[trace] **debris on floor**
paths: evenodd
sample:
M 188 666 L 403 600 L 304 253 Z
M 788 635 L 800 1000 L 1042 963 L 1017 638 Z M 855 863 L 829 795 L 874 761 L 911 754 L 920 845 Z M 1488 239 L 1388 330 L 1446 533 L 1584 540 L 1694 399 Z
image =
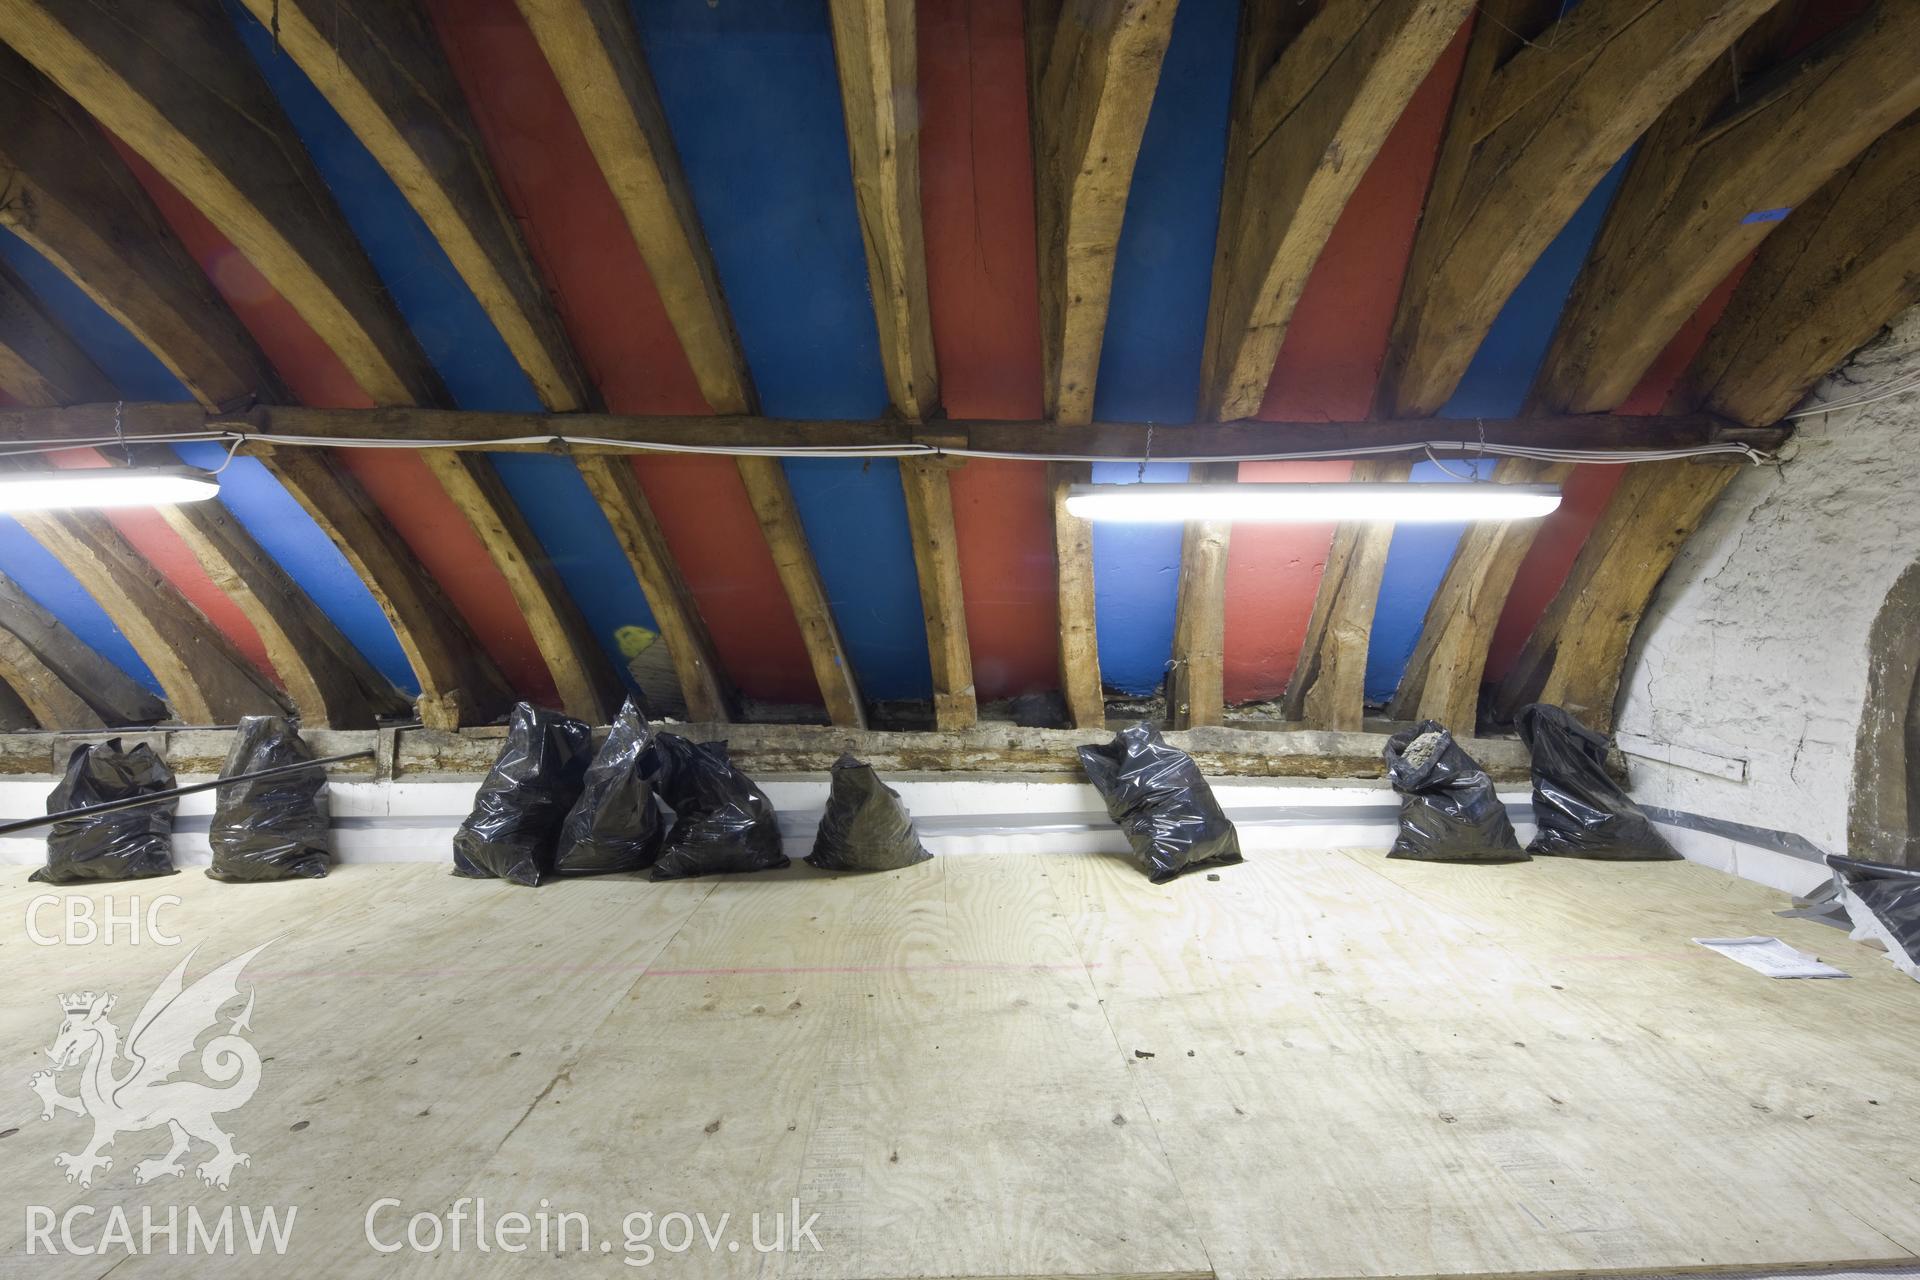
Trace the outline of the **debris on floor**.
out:
M 1795 948 L 1776 937 L 1753 936 L 1738 938 L 1694 938 L 1694 942 L 1722 954 L 1755 971 L 1772 978 L 1848 978 L 1847 973 Z

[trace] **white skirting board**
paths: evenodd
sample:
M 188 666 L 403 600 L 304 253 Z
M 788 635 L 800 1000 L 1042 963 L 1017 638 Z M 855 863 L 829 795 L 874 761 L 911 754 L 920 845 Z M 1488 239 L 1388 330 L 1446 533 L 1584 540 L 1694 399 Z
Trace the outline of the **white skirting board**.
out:
M 920 775 L 893 783 L 919 824 L 925 845 L 938 856 L 984 853 L 1125 853 L 1125 839 L 1105 815 L 1098 794 L 1089 784 L 1010 777 Z M 1219 779 L 1211 784 L 1250 854 L 1306 849 L 1389 847 L 1394 837 L 1397 798 L 1385 782 L 1336 783 L 1285 779 Z M 335 855 L 344 862 L 429 862 L 450 860 L 452 833 L 469 812 L 478 782 L 335 782 L 329 788 Z M 1661 822 L 1660 830 L 1689 860 L 1793 894 L 1805 893 L 1830 878 L 1819 862 L 1721 833 Z M 823 775 L 762 777 L 760 784 L 780 814 L 787 853 L 796 859 L 809 852 L 829 784 Z M 173 849 L 180 865 L 204 865 L 210 858 L 206 829 L 215 805 L 212 791 L 181 798 Z M 43 812 L 51 779 L 0 780 L 0 819 L 11 820 Z M 0 839 L 0 864 L 40 864 L 44 859 L 44 831 Z M 1523 785 L 1501 789 L 1522 843 L 1533 836 L 1529 790 Z
M 927 848 L 938 856 L 978 853 L 1125 853 L 1126 840 L 1105 813 L 1098 793 L 1089 784 L 1004 777 L 919 775 L 892 783 L 915 818 Z M 1308 848 L 1389 847 L 1395 834 L 1396 796 L 1384 782 L 1329 783 L 1303 780 L 1223 779 L 1212 782 L 1216 795 L 1239 829 L 1243 850 L 1252 853 Z M 335 854 L 344 862 L 450 861 L 452 834 L 470 809 L 478 782 L 335 782 L 329 788 Z M 809 853 L 829 787 L 825 775 L 764 777 L 757 780 L 779 813 L 787 853 L 795 859 Z M 182 865 L 205 864 L 210 856 L 206 830 L 215 805 L 213 791 L 181 798 L 174 840 L 175 859 Z M 0 781 L 0 819 L 11 820 L 44 812 L 50 779 Z M 44 830 L 0 839 L 0 863 L 37 864 L 44 860 Z M 1532 835 L 1528 789 L 1524 785 L 1501 790 L 1523 842 Z

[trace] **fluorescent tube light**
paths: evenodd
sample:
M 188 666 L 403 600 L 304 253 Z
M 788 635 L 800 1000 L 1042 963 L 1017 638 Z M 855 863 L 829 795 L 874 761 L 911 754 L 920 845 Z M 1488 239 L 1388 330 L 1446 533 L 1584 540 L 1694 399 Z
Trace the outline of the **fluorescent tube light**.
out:
M 0 512 L 163 506 L 199 501 L 217 496 L 220 482 L 212 472 L 184 467 L 109 467 L 0 472 Z
M 1423 522 L 1499 521 L 1542 517 L 1560 506 L 1560 488 L 1549 484 L 1507 484 L 1487 482 L 1366 484 L 1333 482 L 1201 484 L 1186 483 L 1088 484 L 1070 486 L 1065 507 L 1071 515 L 1087 520 L 1144 523 L 1201 520 L 1252 522 L 1319 523 L 1344 521 Z

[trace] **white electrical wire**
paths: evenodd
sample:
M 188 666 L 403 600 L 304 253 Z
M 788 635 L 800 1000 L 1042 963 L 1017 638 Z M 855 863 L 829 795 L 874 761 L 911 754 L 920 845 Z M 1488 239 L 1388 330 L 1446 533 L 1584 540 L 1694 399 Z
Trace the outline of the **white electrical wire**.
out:
M 1866 406 L 1920 390 L 1920 373 L 1916 373 L 1886 385 L 1849 398 L 1817 405 L 1785 415 L 1786 420 L 1795 420 L 1824 415 Z
M 583 447 L 637 452 L 789 458 L 892 458 L 934 456 L 1030 461 L 1127 462 L 1131 456 L 1102 453 L 988 450 L 906 442 L 865 446 L 773 446 L 707 445 L 560 435 L 545 435 L 490 439 L 409 439 L 328 437 L 210 429 L 202 431 L 149 434 L 133 438 L 138 443 L 220 442 L 229 445 L 229 460 L 253 440 L 284 447 L 426 450 L 512 447 L 553 448 Z M 1155 456 L 1155 460 L 1173 463 L 1327 460 L 1415 453 L 1508 457 L 1544 461 L 1615 465 L 1719 456 L 1738 457 L 1759 465 L 1773 460 L 1771 455 L 1738 442 L 1717 442 L 1671 449 L 1599 450 L 1452 440 L 1426 441 L 1302 450 Z M 0 456 L 15 456 L 118 444 L 118 436 L 19 441 L 0 451 Z

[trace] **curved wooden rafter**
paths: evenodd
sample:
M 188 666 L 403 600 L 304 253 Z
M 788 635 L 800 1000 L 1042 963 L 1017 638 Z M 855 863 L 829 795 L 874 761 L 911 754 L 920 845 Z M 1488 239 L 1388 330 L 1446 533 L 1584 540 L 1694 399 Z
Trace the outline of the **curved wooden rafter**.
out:
M 27 0 L 0 8 L 0 36 L 186 195 L 274 286 L 341 361 L 365 393 L 382 405 L 444 403 L 445 388 L 398 311 L 217 0 L 147 0 L 138 6 L 100 6 L 85 0 Z M 557 578 L 533 552 L 537 542 L 485 459 L 461 458 L 436 469 L 506 578 L 536 637 L 557 644 L 541 651 L 558 685 L 573 694 L 568 711 L 600 721 L 612 716 L 604 695 L 618 679 Z
M 0 674 L 46 729 L 151 725 L 168 718 L 167 707 L 127 674 L 82 641 L 5 575 L 0 573 L 0 627 L 14 643 L 0 659 Z M 80 706 L 74 707 L 68 698 L 78 699 Z
M 167 692 L 177 715 L 190 723 L 230 723 L 241 715 L 285 709 L 280 696 L 208 621 L 101 516 L 84 512 L 17 512 L 14 518 L 76 578 L 125 635 Z M 21 403 L 46 405 L 76 400 L 93 401 L 114 394 L 112 385 L 73 340 L 41 311 L 17 277 L 0 266 L 0 390 Z M 35 469 L 25 457 L 0 458 L 0 466 L 12 472 Z
M 1544 412 L 1608 411 L 1625 401 L 1668 342 L 1718 285 L 1807 198 L 1893 126 L 1920 107 L 1920 5 L 1884 3 L 1785 67 L 1780 86 L 1727 119 L 1721 106 L 1732 90 L 1716 67 L 1657 123 L 1637 153 L 1583 272 L 1574 285 L 1533 391 L 1533 403 Z
M 1774 0 L 1590 0 L 1551 22 L 1566 6 L 1531 0 L 1488 0 L 1475 26 L 1396 316 L 1379 401 L 1387 414 L 1418 417 L 1433 414 L 1448 401 L 1503 305 L 1553 238 L 1633 142 Z
M 635 241 L 704 396 L 716 414 L 751 414 L 756 401 L 752 380 L 633 21 L 624 0 L 516 0 L 520 10 L 555 75 Z M 864 727 L 865 708 L 779 461 L 742 457 L 737 464 L 742 484 L 764 532 L 828 712 L 835 724 Z M 648 599 L 656 614 L 674 604 Z

